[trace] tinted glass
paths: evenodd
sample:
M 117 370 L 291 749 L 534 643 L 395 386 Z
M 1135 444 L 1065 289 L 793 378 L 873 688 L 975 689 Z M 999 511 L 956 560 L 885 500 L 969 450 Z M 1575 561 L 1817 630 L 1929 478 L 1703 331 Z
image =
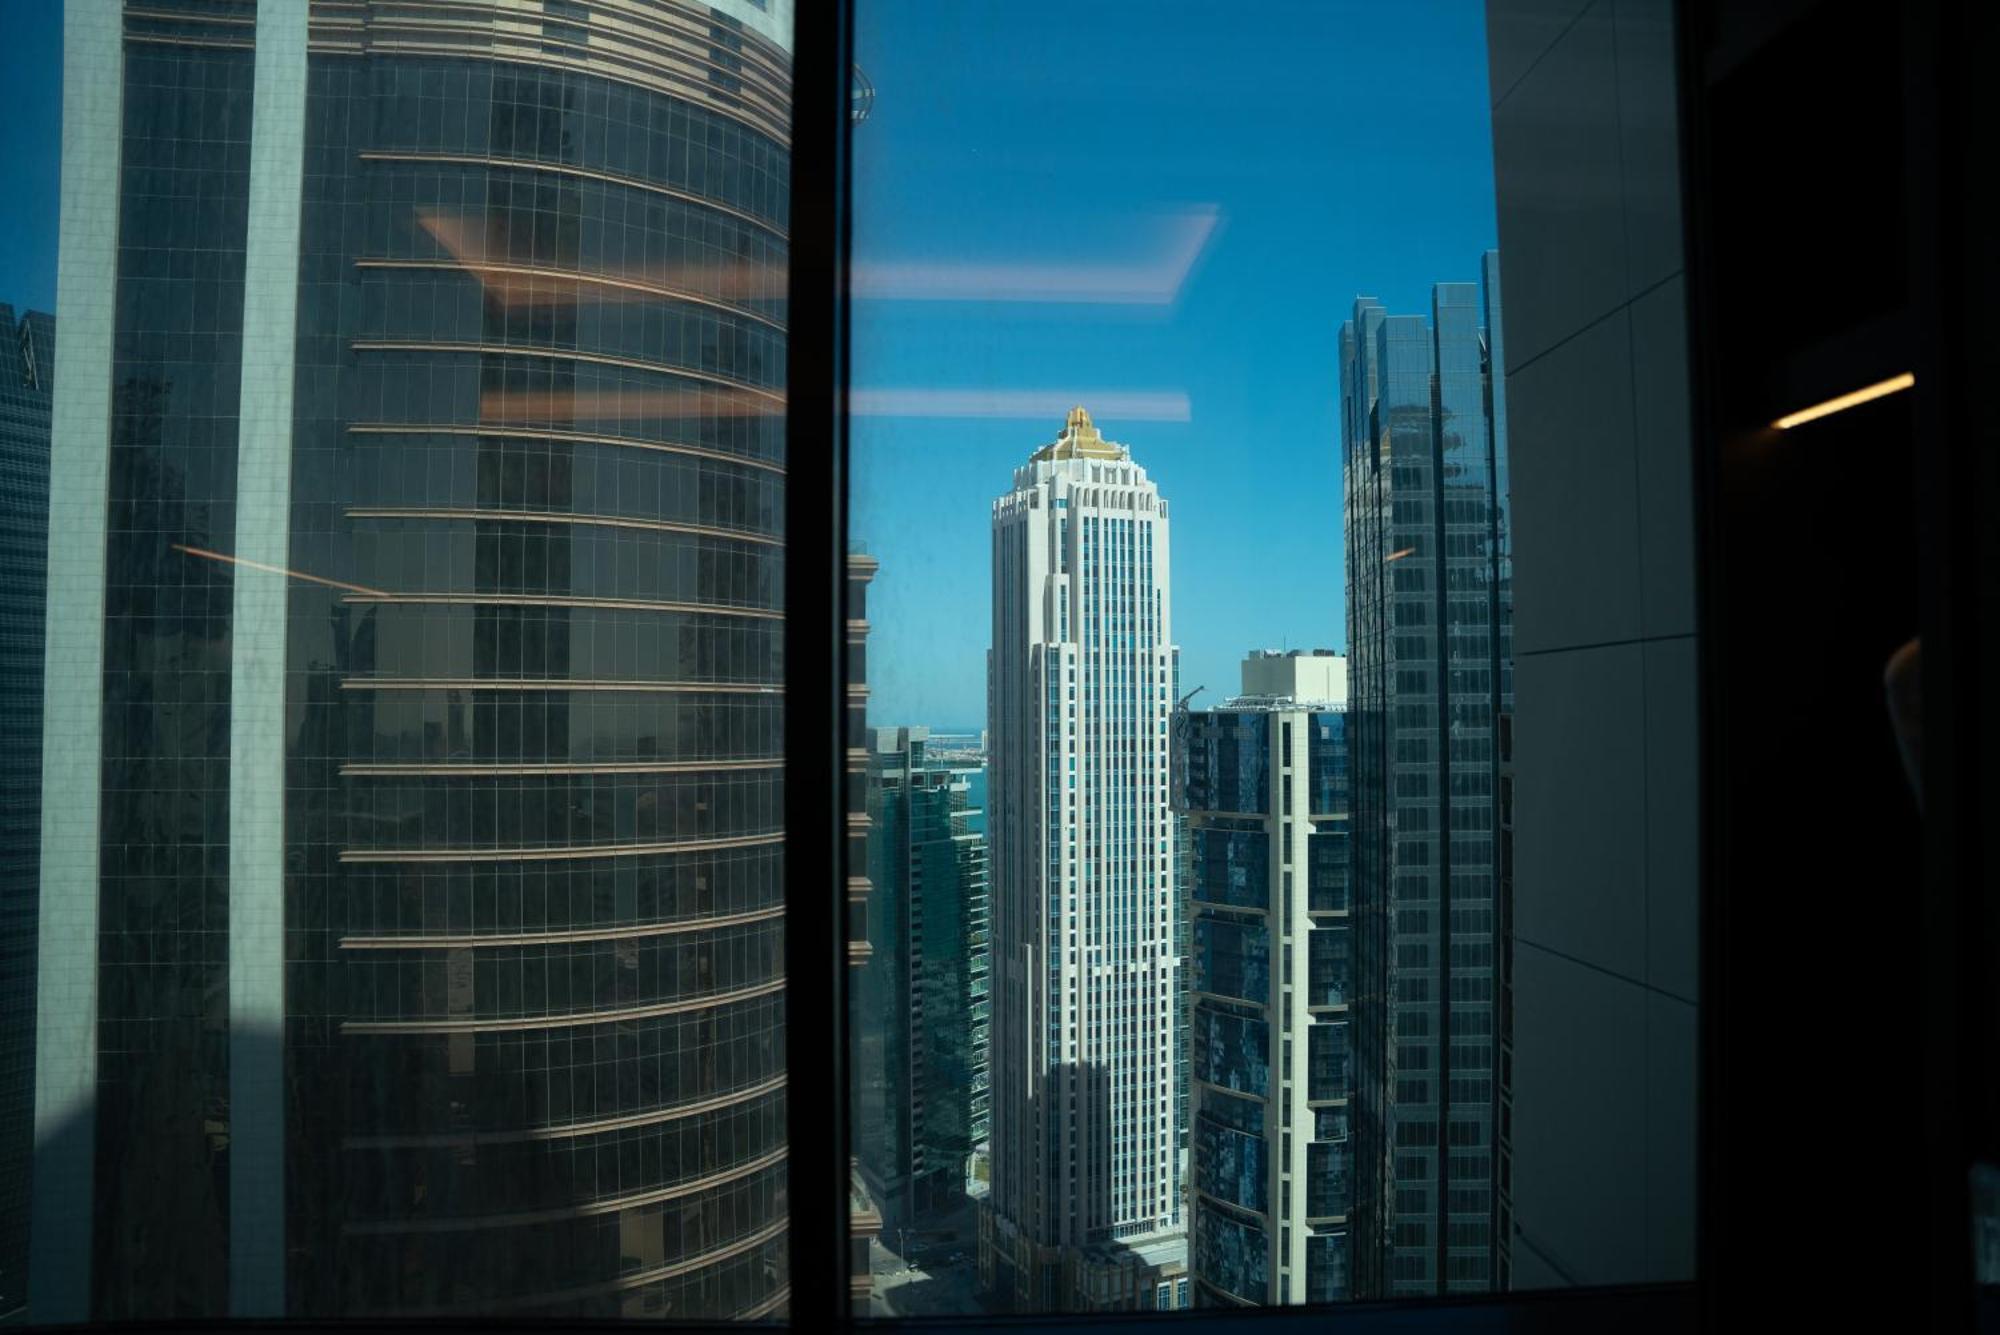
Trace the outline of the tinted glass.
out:
M 791 9 L 751 0 L 393 6 L 137 0 L 11 10 L 3 24 L 37 58 L 9 76 L 47 116 L 41 143 L 9 139 L 9 176 L 61 185 L 17 204 L 40 248 L 8 276 L 5 362 L 8 727 L 30 703 L 44 819 L 23 800 L 10 733 L 4 898 L 6 1039 L 0 1312 L 39 1322 L 237 1316 L 783 1317 L 788 1301 L 782 658 Z

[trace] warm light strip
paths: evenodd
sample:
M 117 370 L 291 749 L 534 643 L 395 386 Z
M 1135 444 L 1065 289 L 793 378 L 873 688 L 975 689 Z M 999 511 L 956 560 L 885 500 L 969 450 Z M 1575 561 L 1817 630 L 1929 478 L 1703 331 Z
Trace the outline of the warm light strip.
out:
M 343 936 L 337 944 L 341 950 L 379 949 L 384 950 L 465 949 L 484 947 L 505 947 L 658 937 L 758 923 L 783 917 L 783 905 L 734 914 L 653 922 L 616 927 L 463 935 Z
M 1391 562 L 1405 558 L 1415 554 L 1416 550 L 1414 547 L 1406 547 L 1390 554 L 1384 558 L 1385 562 Z
M 788 1146 L 782 1146 L 753 1159 L 701 1177 L 647 1190 L 577 1202 L 570 1205 L 500 1214 L 406 1219 L 367 1220 L 343 1223 L 340 1230 L 346 1236 L 369 1236 L 456 1233 L 479 1230 L 521 1227 L 563 1220 L 592 1217 L 684 1198 L 753 1176 L 782 1163 L 788 1156 Z
M 1806 423 L 1912 387 L 1915 382 L 1913 373 L 1906 372 L 1779 418 L 1773 425 L 1780 430 L 1787 430 Z
M 677 1120 L 745 1103 L 785 1088 L 788 1079 L 782 1073 L 765 1081 L 700 1100 L 627 1115 L 504 1131 L 468 1131 L 453 1133 L 363 1136 L 350 1136 L 342 1141 L 343 1149 L 435 1148 L 563 1139 Z
M 182 544 L 171 544 L 171 549 L 194 556 L 283 576 L 367 596 L 386 598 L 391 596 L 382 591 L 358 585 L 330 579 L 249 559 Z

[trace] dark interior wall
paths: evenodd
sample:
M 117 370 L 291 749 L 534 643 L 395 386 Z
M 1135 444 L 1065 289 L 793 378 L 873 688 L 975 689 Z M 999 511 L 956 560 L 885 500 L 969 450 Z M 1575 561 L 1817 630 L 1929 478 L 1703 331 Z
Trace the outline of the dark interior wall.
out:
M 1991 807 L 1973 740 L 1992 726 L 1975 688 L 1993 618 L 1977 601 L 1993 567 L 1978 520 L 1992 513 L 1991 430 L 1980 423 L 1964 358 L 1987 334 L 1964 317 L 1991 302 L 1963 234 L 1965 170 L 1989 135 L 1964 114 L 1992 28 L 1972 5 L 1700 1 L 1683 7 L 1681 70 L 1689 205 L 1703 686 L 1703 1049 L 1701 1271 L 1713 1326 L 1749 1292 L 1782 1290 L 1797 1322 L 1819 1317 L 1902 1329 L 1959 1328 L 1969 1311 L 1966 1173 L 1978 1151 L 1991 1032 L 1989 860 L 1973 833 Z M 1883 678 L 1891 654 L 1920 635 L 1926 722 L 1922 815 L 1889 724 Z M 1915 388 L 1786 432 L 1770 425 L 1783 414 L 1907 371 Z

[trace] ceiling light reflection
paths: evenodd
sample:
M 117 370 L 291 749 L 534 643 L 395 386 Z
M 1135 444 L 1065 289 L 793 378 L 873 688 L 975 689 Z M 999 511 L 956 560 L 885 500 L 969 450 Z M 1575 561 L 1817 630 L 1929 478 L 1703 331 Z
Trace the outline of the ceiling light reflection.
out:
M 1174 391 L 981 390 L 977 389 L 858 387 L 849 392 L 849 412 L 855 416 L 884 417 L 969 418 L 1037 420 L 1063 417 L 1074 403 L 1089 402 L 1096 417 L 1137 421 L 1185 422 L 1191 420 L 1191 404 L 1186 392 Z
M 718 259 L 686 264 L 555 274 L 528 259 L 489 246 L 482 218 L 421 209 L 416 218 L 456 264 L 479 279 L 490 296 L 506 305 L 575 304 L 578 293 L 560 283 L 590 283 L 595 300 L 642 300 L 661 295 L 690 295 L 739 304 L 785 299 L 788 280 L 784 267 Z
M 388 596 L 380 590 L 318 576 L 257 561 L 184 544 L 171 544 L 171 549 L 193 556 L 235 566 L 244 567 L 342 590 L 372 596 Z
M 1914 373 L 1905 373 L 1880 381 L 1779 418 L 1773 424 L 1777 429 L 1788 430 L 1806 423 L 1912 387 L 1915 382 Z
M 547 422 L 626 421 L 643 419 L 783 416 L 785 409 L 780 395 L 756 395 L 724 387 L 712 387 L 699 390 L 519 391 L 490 390 L 481 394 L 481 422 L 497 424 Z
M 1167 217 L 1164 244 L 1151 256 L 1136 263 L 1096 265 L 1025 261 L 996 262 L 855 260 L 851 269 L 851 292 L 856 299 L 923 301 L 961 301 L 1168 305 L 1176 300 L 1219 225 L 1221 210 L 1210 205 Z

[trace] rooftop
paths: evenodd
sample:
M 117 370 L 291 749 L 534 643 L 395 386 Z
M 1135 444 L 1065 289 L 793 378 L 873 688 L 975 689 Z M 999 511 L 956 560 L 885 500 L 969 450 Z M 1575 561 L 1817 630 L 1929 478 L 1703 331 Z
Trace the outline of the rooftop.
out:
M 1101 1262 L 1135 1259 L 1145 1266 L 1157 1269 L 1186 1264 L 1188 1255 L 1188 1234 L 1184 1227 L 1158 1231 L 1125 1239 L 1095 1242 L 1082 1249 Z
M 1233 712 L 1307 710 L 1319 712 L 1346 713 L 1347 703 L 1341 700 L 1326 700 L 1280 695 L 1250 694 L 1230 697 L 1216 708 L 1216 712 Z
M 1070 409 L 1064 430 L 1055 441 L 1032 455 L 1031 462 L 1074 459 L 1127 460 L 1131 456 L 1124 446 L 1105 440 L 1081 404 Z

